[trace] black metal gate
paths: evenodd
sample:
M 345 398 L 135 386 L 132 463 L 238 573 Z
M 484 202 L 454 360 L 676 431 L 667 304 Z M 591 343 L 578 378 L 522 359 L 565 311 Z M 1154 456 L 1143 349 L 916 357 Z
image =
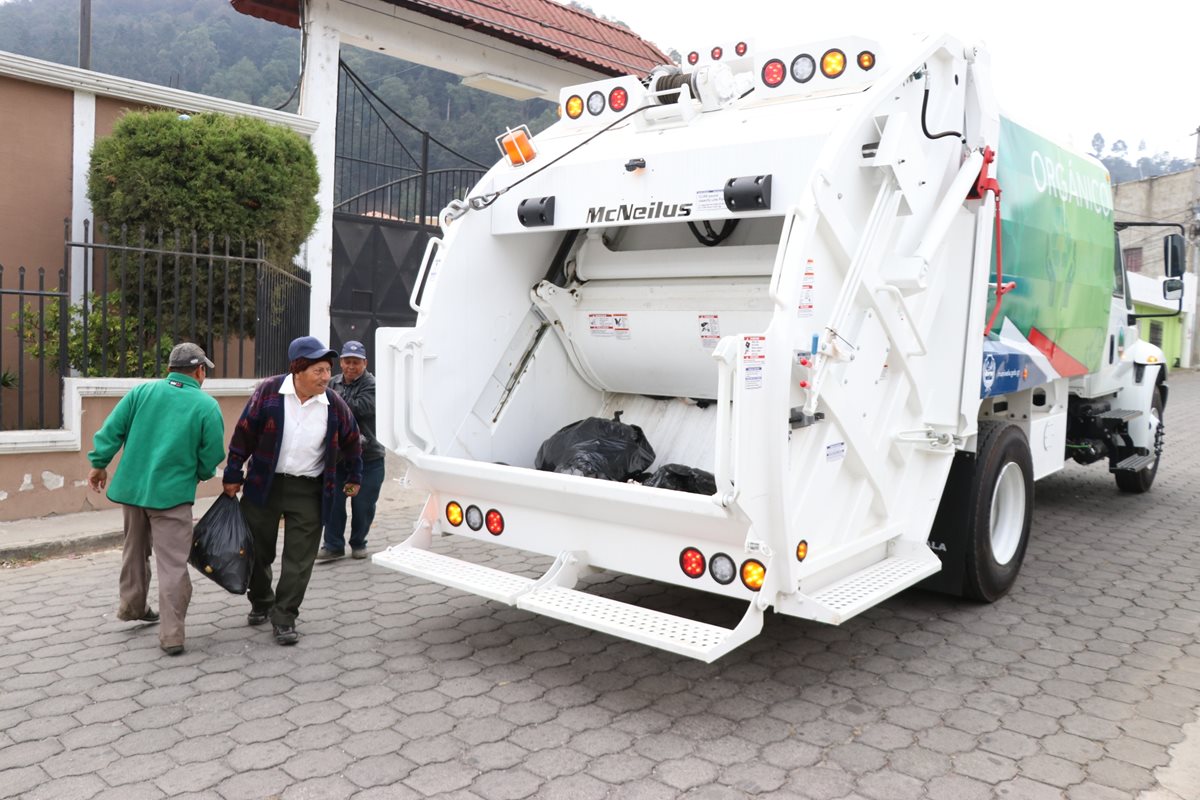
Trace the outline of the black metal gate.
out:
M 408 303 L 428 240 L 437 233 L 431 227 L 410 223 L 335 212 L 333 225 L 332 288 L 330 311 L 332 331 L 331 346 L 338 350 L 346 340 L 359 340 L 366 346 L 369 359 L 373 357 L 375 330 L 380 327 L 412 326 L 417 316 Z

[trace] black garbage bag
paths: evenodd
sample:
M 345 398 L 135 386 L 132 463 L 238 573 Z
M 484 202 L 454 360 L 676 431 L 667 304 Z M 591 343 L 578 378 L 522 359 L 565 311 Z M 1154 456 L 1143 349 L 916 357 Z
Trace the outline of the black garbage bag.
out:
M 616 412 L 612 420 L 590 417 L 564 427 L 550 437 L 541 445 L 535 459 L 535 467 L 540 470 L 625 482 L 624 481 L 643 472 L 654 461 L 655 453 L 640 427 L 620 422 L 621 412 Z
M 643 485 L 680 491 L 709 495 L 716 494 L 716 485 L 714 475 L 707 471 L 678 464 L 667 464 L 658 468 L 653 474 L 643 481 Z
M 253 557 L 253 542 L 251 532 L 243 517 L 239 502 L 234 498 L 222 493 L 216 500 L 194 528 L 192 547 L 188 562 L 202 574 L 233 594 L 243 594 L 247 591 Z

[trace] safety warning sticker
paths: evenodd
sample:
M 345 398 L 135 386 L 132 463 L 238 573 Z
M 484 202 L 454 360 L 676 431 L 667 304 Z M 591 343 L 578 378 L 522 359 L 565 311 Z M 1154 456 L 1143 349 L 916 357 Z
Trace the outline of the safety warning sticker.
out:
M 747 390 L 754 390 L 762 388 L 763 377 L 765 364 L 765 336 L 743 336 L 743 342 L 741 358 L 743 365 L 743 387 Z
M 595 337 L 630 339 L 629 315 L 625 313 L 590 313 L 589 318 L 589 330 L 591 335 Z
M 720 338 L 719 316 L 716 314 L 700 314 L 698 317 L 698 325 L 700 342 L 705 349 L 714 349 Z
M 832 462 L 841 460 L 845 457 L 846 451 L 846 446 L 844 441 L 837 441 L 826 446 L 826 456 L 827 462 Z
M 811 317 L 814 312 L 815 268 L 813 259 L 808 259 L 803 274 L 800 287 L 797 313 L 799 317 Z
M 717 211 L 728 212 L 724 199 L 724 193 L 723 189 L 715 189 L 713 190 L 704 190 L 696 192 L 695 211 Z

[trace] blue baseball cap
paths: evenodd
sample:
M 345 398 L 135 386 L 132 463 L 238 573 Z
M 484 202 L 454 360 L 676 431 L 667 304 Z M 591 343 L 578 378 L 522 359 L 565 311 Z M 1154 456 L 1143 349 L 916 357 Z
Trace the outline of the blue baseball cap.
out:
M 288 347 L 288 358 L 290 362 L 300 358 L 312 360 L 320 360 L 332 357 L 337 359 L 337 354 L 334 350 L 327 348 L 317 337 L 305 336 L 294 339 Z
M 366 351 L 364 346 L 360 341 L 350 340 L 344 343 L 340 356 L 343 357 L 348 357 L 366 359 Z

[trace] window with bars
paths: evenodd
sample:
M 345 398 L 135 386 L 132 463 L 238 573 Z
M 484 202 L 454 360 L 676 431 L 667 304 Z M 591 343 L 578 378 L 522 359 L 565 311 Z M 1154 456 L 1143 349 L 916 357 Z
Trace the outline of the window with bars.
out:
M 1132 247 L 1123 249 L 1123 255 L 1125 266 L 1127 271 L 1141 273 L 1143 265 L 1143 249 L 1140 247 Z

